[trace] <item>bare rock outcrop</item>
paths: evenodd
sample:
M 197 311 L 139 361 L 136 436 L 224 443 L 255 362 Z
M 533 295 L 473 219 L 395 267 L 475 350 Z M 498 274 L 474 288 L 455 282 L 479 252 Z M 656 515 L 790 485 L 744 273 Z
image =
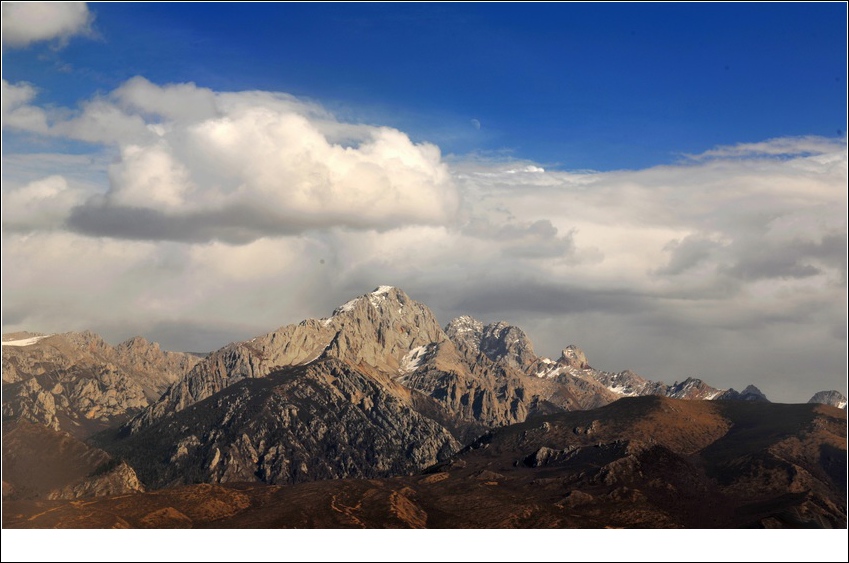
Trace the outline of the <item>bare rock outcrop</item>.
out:
M 444 459 L 458 450 L 460 445 L 449 431 L 433 420 L 422 415 L 367 374 L 333 357 L 306 365 L 283 368 L 261 378 L 245 378 L 208 399 L 192 405 L 132 434 L 112 446 L 114 453 L 128 460 L 145 483 L 158 487 L 195 482 L 219 483 L 253 481 L 278 484 L 337 478 L 371 478 L 414 473 Z
M 96 334 L 87 331 L 52 335 L 28 335 L 24 338 L 5 336 L 2 350 L 3 386 L 3 420 L 26 420 L 69 432 L 82 437 L 124 421 L 140 411 L 198 362 L 199 358 L 194 355 L 162 351 L 157 344 L 138 337 L 112 347 Z

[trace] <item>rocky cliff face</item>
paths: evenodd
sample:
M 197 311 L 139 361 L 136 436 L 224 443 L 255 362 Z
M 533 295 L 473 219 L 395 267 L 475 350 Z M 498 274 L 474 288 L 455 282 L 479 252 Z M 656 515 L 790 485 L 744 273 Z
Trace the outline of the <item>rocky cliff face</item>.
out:
M 245 378 L 207 399 L 190 406 L 113 444 L 112 451 L 130 462 L 145 483 L 158 487 L 196 482 L 219 483 L 253 481 L 277 484 L 336 478 L 368 478 L 406 474 L 418 471 L 454 453 L 460 445 L 444 427 L 419 413 L 367 374 L 334 357 L 301 366 L 283 368 L 260 378 Z
M 426 349 L 399 374 L 397 381 L 406 387 L 420 392 L 433 399 L 461 422 L 452 430 L 463 439 L 469 439 L 488 428 L 506 425 L 525 419 L 540 399 L 539 394 L 533 389 L 535 382 L 522 377 L 520 373 L 513 371 L 483 357 L 473 364 L 466 363 L 453 343 L 446 341 Z
M 82 437 L 125 420 L 145 407 L 198 362 L 200 358 L 187 354 L 164 352 L 155 344 L 138 337 L 113 347 L 92 332 L 82 332 L 4 340 L 2 357 L 3 377 L 3 420 L 29 420 L 57 430 L 61 429 Z

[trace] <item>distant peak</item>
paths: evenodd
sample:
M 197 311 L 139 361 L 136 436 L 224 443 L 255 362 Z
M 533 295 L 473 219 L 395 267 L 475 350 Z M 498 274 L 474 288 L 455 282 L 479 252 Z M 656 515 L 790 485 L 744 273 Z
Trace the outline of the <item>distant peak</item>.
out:
M 830 405 L 838 408 L 847 409 L 847 398 L 841 393 L 835 390 L 830 390 L 828 391 L 821 391 L 814 394 L 808 402 L 809 403 L 818 403 Z
M 585 354 L 580 348 L 573 344 L 571 344 L 561 351 L 561 356 L 558 362 L 575 368 L 581 369 L 588 368 L 589 366 L 587 358 Z
M 482 332 L 483 328 L 483 323 L 467 315 L 463 315 L 456 318 L 449 322 L 449 323 L 446 327 L 446 332 L 458 332 Z
M 750 384 L 742 391 L 742 394 L 748 394 L 760 396 L 765 398 L 765 396 L 761 391 L 761 390 L 754 385 Z
M 386 294 L 395 289 L 397 289 L 395 287 L 386 285 L 381 285 L 371 292 L 371 295 L 381 295 Z

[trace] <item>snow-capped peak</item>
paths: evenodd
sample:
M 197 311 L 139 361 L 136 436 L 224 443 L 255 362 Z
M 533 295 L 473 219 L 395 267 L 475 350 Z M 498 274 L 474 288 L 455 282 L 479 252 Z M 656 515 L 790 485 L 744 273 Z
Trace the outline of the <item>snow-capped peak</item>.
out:
M 333 317 L 350 311 L 354 309 L 359 301 L 365 297 L 369 300 L 372 305 L 376 308 L 385 300 L 390 292 L 396 288 L 392 286 L 385 285 L 381 285 L 366 295 L 357 297 L 336 308 L 333 313 Z M 329 324 L 329 320 L 325 319 L 325 325 Z
M 389 293 L 389 292 L 395 288 L 393 286 L 383 285 L 382 285 L 377 288 L 371 292 L 371 295 L 381 295 Z
M 392 286 L 381 285 L 373 291 L 367 295 L 367 296 L 373 307 L 377 309 L 382 302 L 386 299 L 390 291 L 396 288 Z
M 469 332 L 478 333 L 482 332 L 483 328 L 483 324 L 479 321 L 468 315 L 463 315 L 452 320 L 446 328 L 447 331 L 449 328 L 453 329 L 455 333 L 465 333 Z

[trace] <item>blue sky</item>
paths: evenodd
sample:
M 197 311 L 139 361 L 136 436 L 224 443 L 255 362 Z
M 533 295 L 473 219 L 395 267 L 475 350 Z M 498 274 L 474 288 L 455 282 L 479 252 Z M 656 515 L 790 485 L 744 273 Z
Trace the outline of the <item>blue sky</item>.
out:
M 757 385 L 772 400 L 797 403 L 826 388 L 846 393 L 847 285 L 846 5 L 842 3 L 477 4 L 3 3 L 2 331 L 95 330 L 113 344 L 138 333 L 173 350 L 208 351 L 300 320 L 328 316 L 336 306 L 382 285 L 395 285 L 432 308 L 442 324 L 463 313 L 487 322 L 504 320 L 525 329 L 541 355 L 556 358 L 567 344 L 582 346 L 594 368 L 612 371 L 627 369 L 667 383 L 693 376 L 721 388 Z
M 846 121 L 846 9 L 843 3 L 595 4 L 309 4 L 105 3 L 93 5 L 95 37 L 76 37 L 61 51 L 44 42 L 3 52 L 4 78 L 38 85 L 41 102 L 71 107 L 98 92 L 108 92 L 136 74 L 159 84 L 190 81 L 217 91 L 259 90 L 280 91 L 318 101 L 347 119 L 397 127 L 416 140 L 437 143 L 445 153 L 461 155 L 473 152 L 535 160 L 553 168 L 610 170 L 676 162 L 682 153 L 700 153 L 715 146 L 787 136 L 812 135 L 841 138 Z

